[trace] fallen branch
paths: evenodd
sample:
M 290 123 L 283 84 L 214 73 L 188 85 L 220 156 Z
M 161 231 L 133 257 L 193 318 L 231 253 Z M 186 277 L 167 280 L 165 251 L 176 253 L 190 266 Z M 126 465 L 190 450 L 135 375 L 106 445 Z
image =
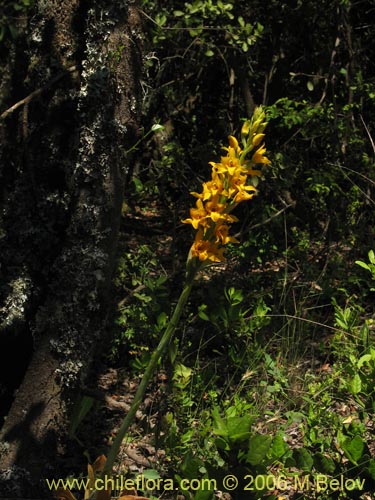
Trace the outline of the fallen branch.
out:
M 84 395 L 92 397 L 97 400 L 104 402 L 107 407 L 112 410 L 117 410 L 121 411 L 125 413 L 129 412 L 131 405 L 124 402 L 120 402 L 109 396 L 100 390 L 96 390 L 85 388 L 84 391 Z M 141 411 L 137 411 L 135 417 L 138 420 L 142 420 L 146 417 Z

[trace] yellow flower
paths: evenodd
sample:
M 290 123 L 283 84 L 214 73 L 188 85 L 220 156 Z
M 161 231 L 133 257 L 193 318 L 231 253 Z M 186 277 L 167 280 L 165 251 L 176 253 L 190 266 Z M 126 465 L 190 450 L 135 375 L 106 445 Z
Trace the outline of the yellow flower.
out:
M 256 137 L 263 133 L 267 125 L 265 112 L 263 111 L 262 107 L 257 107 L 254 111 L 252 118 L 244 123 L 241 130 L 241 140 L 246 152 L 249 152 L 252 148 L 257 146 L 261 141 L 264 137 Z
M 196 208 L 191 208 L 190 211 L 190 215 L 191 217 L 184 220 L 182 222 L 186 224 L 190 224 L 192 225 L 194 229 L 198 229 L 199 225 L 205 224 L 205 220 L 207 216 L 207 213 L 204 207 L 203 203 L 201 199 L 198 199 L 196 203 Z
M 237 140 L 234 136 L 230 135 L 228 137 L 229 147 L 223 147 L 222 149 L 226 150 L 228 152 L 228 156 L 232 157 L 239 157 L 242 151 L 239 145 Z
M 269 164 L 270 162 L 270 160 L 264 156 L 264 155 L 266 151 L 265 145 L 262 145 L 261 147 L 256 150 L 252 157 L 252 162 L 255 164 L 259 163 L 262 164 Z
M 229 156 L 221 157 L 221 162 L 219 163 L 209 162 L 213 167 L 215 173 L 224 174 L 228 174 L 231 176 L 241 173 L 245 170 L 244 169 L 240 162 L 238 158 Z
M 204 192 L 200 193 L 191 192 L 192 195 L 205 201 L 209 200 L 210 198 L 222 193 L 224 188 L 223 184 L 220 178 L 217 174 L 213 174 L 212 177 L 212 181 L 207 182 L 203 183 L 203 191 Z
M 250 130 L 251 124 L 251 120 L 247 120 L 243 125 L 241 131 L 241 136 L 244 140 L 248 135 Z
M 247 175 L 240 175 L 232 178 L 230 182 L 230 186 L 228 190 L 228 194 L 231 198 L 234 194 L 235 195 L 235 199 L 234 200 L 237 204 L 240 200 L 238 197 L 236 201 L 236 197 L 238 193 L 244 192 L 245 194 L 243 198 L 242 197 L 243 200 L 252 198 L 254 194 L 248 196 L 247 198 L 246 195 L 246 191 L 251 191 L 255 194 L 256 190 L 255 187 L 250 185 L 246 185 Z
M 265 134 L 263 133 L 258 133 L 253 137 L 252 144 L 254 147 L 257 146 L 258 146 L 265 136 Z
M 220 203 L 219 202 L 219 196 L 215 195 L 212 199 L 205 204 L 205 208 L 208 214 L 207 218 L 208 217 L 211 218 L 213 222 L 217 222 L 221 217 L 222 219 L 222 215 L 225 209 L 225 205 Z
M 239 243 L 239 242 L 236 238 L 229 236 L 228 237 L 229 227 L 227 224 L 216 225 L 215 229 L 216 243 L 220 243 L 223 245 L 225 245 L 229 243 Z
M 245 162 L 246 168 L 246 174 L 250 176 L 254 176 L 258 177 L 262 175 L 262 172 L 259 170 L 254 170 L 252 167 L 252 161 L 248 162 Z
M 214 243 L 208 240 L 201 239 L 201 235 L 198 233 L 195 241 L 191 248 L 190 253 L 192 257 L 196 257 L 202 262 L 209 260 L 209 261 L 214 262 L 221 262 L 225 260 L 223 253 L 224 249 L 219 247 Z
M 243 201 L 246 201 L 252 199 L 254 196 L 256 191 L 254 187 L 254 191 L 252 194 L 248 193 L 244 190 L 239 191 L 235 196 L 233 201 L 234 201 L 235 204 L 237 204 Z
M 227 207 L 224 203 L 219 203 L 219 196 L 215 195 L 211 201 L 206 202 L 205 207 L 207 214 L 206 218 L 210 218 L 214 223 L 225 221 L 230 222 L 234 222 L 238 220 L 236 217 L 224 212 Z

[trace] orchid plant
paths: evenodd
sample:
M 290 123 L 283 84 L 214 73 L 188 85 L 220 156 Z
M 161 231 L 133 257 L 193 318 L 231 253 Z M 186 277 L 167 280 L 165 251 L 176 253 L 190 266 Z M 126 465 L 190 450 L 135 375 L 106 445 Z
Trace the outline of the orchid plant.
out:
M 265 136 L 264 131 L 267 125 L 265 112 L 261 107 L 257 107 L 254 112 L 252 118 L 244 122 L 241 131 L 241 147 L 235 136 L 229 136 L 229 145 L 223 148 L 227 154 L 221 157 L 220 162 L 209 162 L 212 167 L 211 180 L 203 184 L 201 193 L 194 192 L 190 193 L 196 198 L 196 206 L 190 209 L 190 216 L 181 222 L 192 225 L 196 232 L 195 238 L 188 255 L 186 281 L 172 316 L 151 358 L 136 392 L 132 405 L 115 438 L 105 461 L 101 457 L 100 466 L 101 477 L 111 476 L 113 467 L 121 445 L 143 399 L 149 382 L 159 362 L 171 341 L 191 291 L 194 280 L 199 270 L 210 264 L 223 262 L 225 247 L 228 243 L 238 243 L 237 239 L 229 235 L 230 225 L 239 220 L 231 213 L 239 203 L 252 199 L 256 192 L 256 188 L 261 172 L 257 166 L 270 164 L 270 160 L 265 156 L 266 150 L 263 140 Z M 73 500 L 70 492 L 59 490 L 56 494 L 57 498 L 68 500 Z M 106 500 L 110 498 L 110 491 L 104 492 L 97 492 L 101 500 Z M 96 492 L 91 492 L 90 498 L 94 496 Z M 127 496 L 122 500 L 128 500 Z

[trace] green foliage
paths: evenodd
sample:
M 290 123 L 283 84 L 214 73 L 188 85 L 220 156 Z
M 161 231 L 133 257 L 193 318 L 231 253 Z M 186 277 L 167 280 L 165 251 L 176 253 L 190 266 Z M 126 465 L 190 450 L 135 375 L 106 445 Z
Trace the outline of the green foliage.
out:
M 116 322 L 118 327 L 112 345 L 112 359 L 116 360 L 128 351 L 134 359 L 131 363 L 136 369 L 143 370 L 149 359 L 150 349 L 159 337 L 160 332 L 167 326 L 170 305 L 168 289 L 166 285 L 167 277 L 156 275 L 157 262 L 152 249 L 146 244 L 139 247 L 137 256 L 131 252 L 123 254 L 119 262 L 117 277 L 115 283 L 120 293 L 131 293 L 131 300 L 119 301 L 119 314 Z M 143 343 L 145 338 L 149 340 L 147 344 Z
M 271 310 L 264 302 L 263 298 L 258 299 L 258 303 L 251 308 L 247 307 L 247 302 L 244 297 L 242 291 L 232 287 L 223 289 L 223 293 L 218 293 L 212 290 L 210 292 L 210 304 L 203 303 L 199 306 L 198 313 L 199 318 L 214 325 L 218 332 L 223 333 L 238 333 L 238 337 L 248 338 L 250 335 L 254 334 L 269 323 L 269 319 L 266 313 Z
M 25 15 L 30 7 L 32 7 L 34 0 L 16 0 L 8 2 L 7 0 L 0 0 L 0 43 L 4 41 L 9 37 L 14 40 L 18 36 L 18 31 L 16 26 L 17 22 L 17 18 L 21 15 Z
M 375 254 L 373 250 L 369 250 L 368 256 L 369 262 L 367 263 L 358 260 L 356 263 L 358 265 L 369 272 L 371 274 L 371 278 L 374 282 L 375 280 Z M 370 291 L 375 291 L 375 288 L 370 288 Z
M 223 290 L 224 293 L 219 295 L 216 299 L 214 304 L 212 304 L 212 308 L 208 308 L 208 304 L 203 304 L 199 307 L 198 316 L 205 321 L 211 322 L 221 332 L 226 332 L 235 330 L 238 325 L 244 322 L 243 320 L 249 311 L 244 309 L 241 305 L 244 299 L 241 290 L 237 290 L 233 287 Z
M 371 348 L 358 357 L 354 354 L 350 354 L 348 365 L 346 369 L 350 377 L 350 378 L 344 381 L 344 385 L 347 389 L 355 398 L 359 405 L 366 411 L 375 412 L 375 348 Z
M 179 10 L 163 9 L 153 1 L 145 0 L 143 5 L 152 11 L 157 7 L 160 9 L 155 13 L 154 21 L 157 26 L 153 39 L 155 44 L 173 40 L 177 32 L 178 37 L 185 29 L 193 44 L 199 42 L 199 50 L 205 57 L 212 57 L 219 54 L 221 50 L 235 49 L 246 53 L 252 45 L 254 45 L 263 32 L 263 26 L 259 23 L 250 23 L 245 21 L 243 16 L 237 14 L 234 1 L 227 2 L 207 0 L 196 0 L 191 3 L 186 2 Z

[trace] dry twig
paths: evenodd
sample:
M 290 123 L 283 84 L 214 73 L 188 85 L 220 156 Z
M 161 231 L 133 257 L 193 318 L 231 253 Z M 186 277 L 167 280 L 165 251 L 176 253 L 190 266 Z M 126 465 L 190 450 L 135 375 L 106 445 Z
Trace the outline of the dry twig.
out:
M 2 113 L 0 116 L 0 120 L 3 120 L 20 107 L 28 104 L 31 100 L 40 95 L 47 90 L 52 86 L 58 81 L 68 75 L 66 74 L 72 73 L 78 69 L 75 65 L 68 68 L 64 71 L 60 73 L 50 80 L 47 84 L 40 88 L 32 92 L 27 96 L 13 105 Z

